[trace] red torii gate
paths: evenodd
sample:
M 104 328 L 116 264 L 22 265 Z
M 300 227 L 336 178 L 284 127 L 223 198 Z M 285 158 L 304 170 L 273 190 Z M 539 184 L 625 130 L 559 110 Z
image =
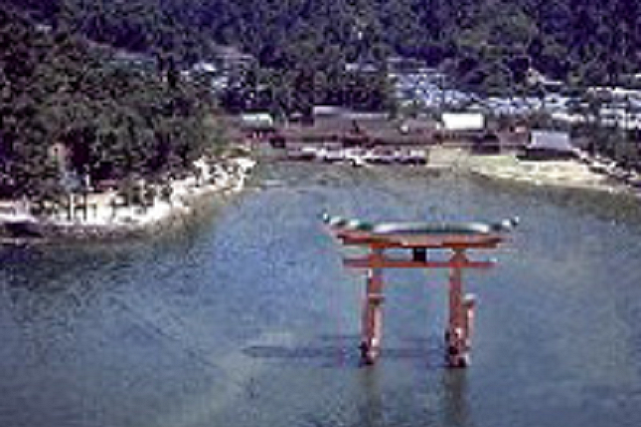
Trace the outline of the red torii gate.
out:
M 465 252 L 469 249 L 496 249 L 505 239 L 505 233 L 518 224 L 517 218 L 493 224 L 475 223 L 441 224 L 419 223 L 393 223 L 373 224 L 326 215 L 322 217 L 335 236 L 346 246 L 359 246 L 369 248 L 369 254 L 364 257 L 344 259 L 344 265 L 351 268 L 364 269 L 368 271 L 366 292 L 362 315 L 362 335 L 360 347 L 363 363 L 374 364 L 380 352 L 382 333 L 382 304 L 384 300 L 382 270 L 386 268 L 410 268 L 433 269 L 445 268 L 450 270 L 449 293 L 449 320 L 445 335 L 447 350 L 447 361 L 450 367 L 464 367 L 468 366 L 475 305 L 473 296 L 464 294 L 462 275 L 464 269 L 489 269 L 495 265 L 495 261 L 480 261 L 470 260 Z M 411 251 L 411 257 L 394 257 L 384 254 L 387 249 L 406 249 Z M 431 256 L 443 252 L 451 254 L 449 258 Z

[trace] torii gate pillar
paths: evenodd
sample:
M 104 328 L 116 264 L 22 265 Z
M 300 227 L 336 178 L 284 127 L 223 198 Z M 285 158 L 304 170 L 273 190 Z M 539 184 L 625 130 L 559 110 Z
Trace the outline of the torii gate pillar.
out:
M 360 347 L 362 361 L 367 364 L 373 364 L 379 355 L 382 338 L 382 307 L 384 300 L 382 270 L 377 269 L 368 270 L 366 290 L 363 306 L 362 321 L 362 335 Z M 373 256 L 382 256 L 382 252 L 376 251 Z
M 448 293 L 449 303 L 448 323 L 445 332 L 446 358 L 449 366 L 459 368 L 468 366 L 470 361 L 471 340 L 473 331 L 474 314 L 476 302 L 472 294 L 465 295 L 462 278 L 464 265 L 468 262 L 463 249 L 457 249 L 454 255 L 447 265 L 451 267 Z M 382 312 L 384 299 L 383 290 L 384 286 L 381 268 L 373 268 L 368 270 L 365 296 L 363 303 L 360 352 L 363 363 L 368 364 L 374 364 L 380 354 L 382 338 L 383 316 Z M 375 249 L 369 259 L 372 264 L 385 263 L 382 250 Z
M 449 319 L 447 328 L 445 334 L 445 339 L 447 347 L 447 360 L 450 367 L 465 367 L 469 365 L 469 354 L 471 347 L 471 340 L 473 325 L 475 305 L 475 299 L 473 295 L 465 295 L 463 285 L 462 277 L 463 269 L 458 266 L 467 261 L 463 250 L 457 249 L 451 263 L 455 266 L 450 270 L 449 293 Z

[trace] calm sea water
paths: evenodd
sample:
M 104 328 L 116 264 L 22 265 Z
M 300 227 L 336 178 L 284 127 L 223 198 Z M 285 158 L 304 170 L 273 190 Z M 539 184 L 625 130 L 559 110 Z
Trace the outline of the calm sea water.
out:
M 264 165 L 253 188 L 226 206 L 211 207 L 184 230 L 139 242 L 5 250 L 0 251 L 0 427 L 363 426 L 641 426 L 641 207 L 609 196 L 558 192 L 471 180 L 460 176 L 426 176 L 407 169 L 358 170 L 308 165 Z M 422 220 L 500 219 L 518 214 L 522 222 L 511 243 L 495 254 L 501 265 L 490 272 L 467 274 L 466 285 L 479 299 L 472 365 L 467 371 L 444 369 L 442 336 L 446 315 L 446 273 L 410 271 L 388 273 L 383 356 L 376 368 L 359 368 L 357 351 L 362 274 L 342 269 L 340 248 L 323 229 L 317 215 L 326 209 L 337 214 L 373 219 Z

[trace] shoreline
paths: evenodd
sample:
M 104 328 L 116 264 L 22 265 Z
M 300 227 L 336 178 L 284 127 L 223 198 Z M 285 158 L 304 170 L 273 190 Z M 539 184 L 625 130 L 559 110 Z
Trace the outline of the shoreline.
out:
M 170 182 L 171 194 L 168 198 L 162 198 L 156 193 L 151 204 L 147 206 L 138 205 L 118 206 L 116 202 L 120 196 L 113 190 L 100 193 L 89 193 L 88 198 L 91 202 L 86 208 L 90 213 L 81 214 L 75 213 L 73 220 L 66 217 L 68 213 L 58 212 L 53 215 L 39 217 L 21 212 L 14 214 L 1 214 L 0 219 L 0 245 L 16 245 L 45 242 L 112 240 L 146 236 L 158 231 L 168 229 L 180 224 L 193 214 L 205 198 L 217 196 L 229 197 L 242 191 L 257 162 L 248 156 L 225 158 L 212 166 L 203 158 L 194 163 L 200 173 Z
M 105 241 L 141 237 L 182 225 L 208 197 L 229 197 L 242 191 L 257 161 L 246 155 L 237 157 L 230 157 L 211 165 L 203 159 L 196 162 L 200 173 L 171 182 L 171 196 L 167 201 L 156 196 L 152 204 L 146 207 L 140 205 L 120 206 L 117 210 L 104 200 L 114 200 L 115 192 L 92 193 L 90 198 L 101 198 L 101 208 L 95 208 L 94 215 L 84 219 L 77 216 L 72 220 L 61 217 L 63 213 L 58 212 L 57 216 L 39 217 L 21 214 L 13 215 L 13 225 L 21 225 L 24 235 L 7 232 L 12 222 L 7 215 L 0 214 L 0 246 L 20 245 L 41 242 L 70 242 Z M 528 185 L 534 188 L 549 188 L 563 190 L 586 190 L 591 192 L 630 196 L 635 200 L 641 200 L 641 191 L 630 185 L 617 181 L 607 174 L 593 169 L 584 157 L 571 160 L 526 161 L 518 159 L 515 153 L 505 153 L 494 155 L 472 153 L 467 149 L 441 146 L 430 148 L 429 160 L 425 166 L 411 166 L 414 170 L 468 174 L 474 178 L 488 179 L 497 182 Z
M 416 163 L 390 162 L 383 164 L 363 162 L 354 162 L 351 166 L 370 168 L 401 167 L 416 168 L 431 173 L 441 173 L 468 174 L 473 177 L 510 183 L 569 190 L 580 190 L 629 196 L 641 200 L 641 175 L 629 170 L 625 170 L 613 163 L 597 157 L 592 157 L 582 152 L 577 152 L 577 158 L 564 160 L 529 160 L 519 159 L 516 151 L 506 151 L 495 154 L 474 153 L 467 147 L 440 145 L 431 147 L 425 152 L 426 161 L 421 164 Z M 297 159 L 284 158 L 288 161 L 299 161 L 314 162 L 330 166 L 336 162 L 313 158 Z
M 622 182 L 603 172 L 595 171 L 591 163 L 596 160 L 583 156 L 569 160 L 554 160 L 534 161 L 518 159 L 515 153 L 504 153 L 493 155 L 471 153 L 467 150 L 458 148 L 439 147 L 430 151 L 430 159 L 427 166 L 427 170 L 447 170 L 457 173 L 467 173 L 476 177 L 509 183 L 514 183 L 528 185 L 535 187 L 544 187 L 571 190 L 584 190 L 602 193 L 627 195 L 641 198 L 641 193 L 632 185 Z

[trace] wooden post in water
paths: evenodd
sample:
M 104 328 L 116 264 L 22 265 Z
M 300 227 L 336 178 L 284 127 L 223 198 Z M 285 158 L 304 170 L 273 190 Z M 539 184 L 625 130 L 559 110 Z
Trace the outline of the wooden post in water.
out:
M 383 291 L 383 283 L 382 270 L 378 268 L 373 268 L 368 271 L 366 291 L 362 316 L 362 338 L 360 346 L 362 361 L 367 364 L 373 364 L 376 360 L 380 352 L 382 336 L 382 305 L 384 300 Z M 374 260 L 382 258 L 382 251 L 378 249 L 373 249 L 372 255 Z
M 473 333 L 476 302 L 475 296 L 472 294 L 466 294 L 464 301 L 464 306 L 466 315 L 465 318 L 466 322 L 465 326 L 466 334 L 467 361 L 468 366 L 469 364 L 469 353 L 471 349 L 471 341 Z
M 451 260 L 452 266 L 450 270 L 449 293 L 449 320 L 445 335 L 447 348 L 447 360 L 450 367 L 464 367 L 468 365 L 468 352 L 467 343 L 468 339 L 467 320 L 467 311 L 464 303 L 464 299 L 462 277 L 462 264 L 466 261 L 465 252 L 461 249 L 455 249 L 455 254 Z

